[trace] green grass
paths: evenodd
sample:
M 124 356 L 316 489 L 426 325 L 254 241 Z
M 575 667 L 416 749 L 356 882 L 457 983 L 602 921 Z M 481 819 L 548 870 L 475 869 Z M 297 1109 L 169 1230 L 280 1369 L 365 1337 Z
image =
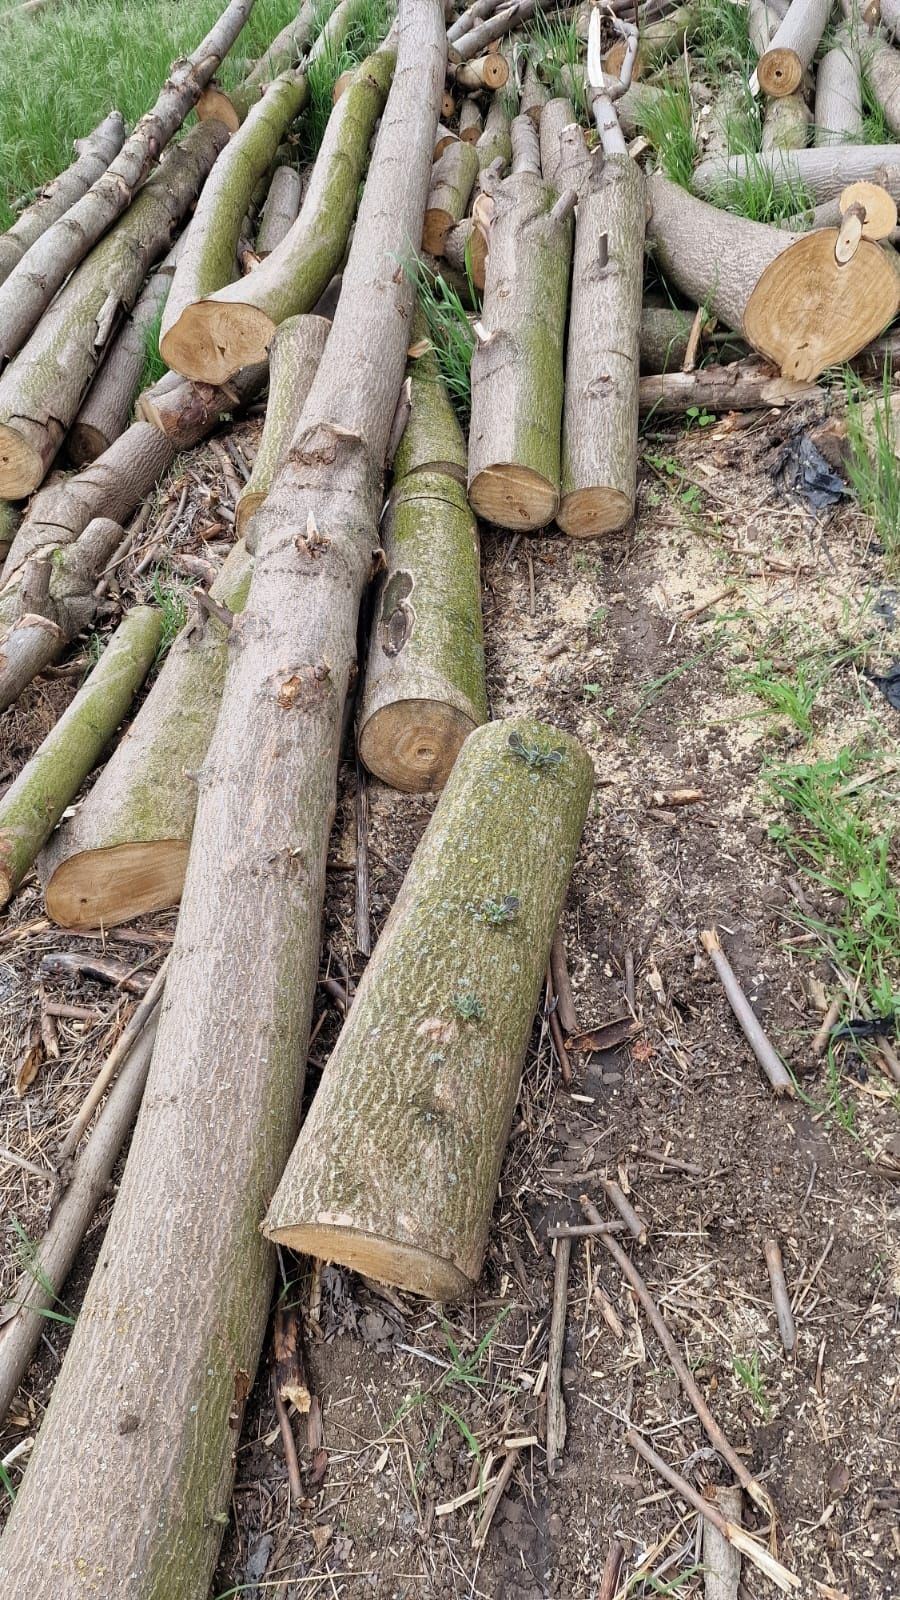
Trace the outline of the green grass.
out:
M 426 1463 L 442 1440 L 448 1422 L 452 1422 L 459 1432 L 479 1468 L 479 1480 L 484 1479 L 480 1444 L 461 1411 L 461 1404 L 468 1394 L 478 1395 L 488 1387 L 488 1380 L 479 1370 L 495 1336 L 512 1307 L 505 1307 L 469 1355 L 465 1355 L 454 1338 L 449 1324 L 442 1320 L 442 1330 L 451 1361 L 430 1390 L 419 1390 L 406 1398 L 389 1425 L 391 1429 L 412 1412 L 433 1406 L 437 1413 L 435 1423 L 424 1447 L 424 1459 L 417 1468 L 417 1475 L 423 1471 Z M 452 1395 L 453 1404 L 447 1397 L 448 1390 Z
M 778 672 L 770 658 L 762 656 L 754 668 L 736 675 L 738 683 L 764 701 L 769 712 L 779 719 L 788 719 L 808 740 L 813 736 L 812 712 L 826 676 L 826 670 L 822 662 L 800 660 L 793 675 Z
M 777 181 L 772 171 L 767 168 L 763 160 L 750 154 L 746 160 L 746 172 L 740 176 L 731 176 L 717 191 L 713 198 L 717 205 L 751 221 L 774 224 L 813 208 L 816 200 L 800 180 L 785 184 L 782 174 Z
M 195 47 L 222 11 L 222 0 L 65 0 L 34 17 L 3 18 L 3 49 L 0 53 L 0 228 L 8 228 L 18 210 L 74 159 L 73 140 L 86 134 L 115 107 L 131 125 L 154 103 L 173 60 Z M 271 38 L 296 14 L 296 0 L 257 0 L 250 18 L 219 73 L 225 86 L 236 83 L 245 71 L 240 62 L 261 55 Z
M 758 1351 L 746 1359 L 735 1356 L 732 1362 L 734 1374 L 752 1398 L 754 1405 L 767 1422 L 771 1415 L 771 1408 L 766 1398 Z
M 641 111 L 642 130 L 654 148 L 659 165 L 668 178 L 685 188 L 690 189 L 696 154 L 696 144 L 690 95 L 686 85 L 670 83 L 664 84 L 662 93 L 657 97 L 645 99 Z
M 365 0 L 365 4 L 355 18 L 343 43 L 337 46 L 330 44 L 310 66 L 308 77 L 309 100 L 306 113 L 301 124 L 301 153 L 307 159 L 313 159 L 319 148 L 333 107 L 333 90 L 338 78 L 375 51 L 389 30 L 395 8 L 391 0 Z M 334 8 L 330 0 L 322 0 L 322 24 Z
M 584 48 L 577 36 L 575 18 L 567 22 L 558 16 L 552 18 L 539 11 L 525 30 L 531 47 L 529 53 L 536 67 L 541 67 L 541 76 L 553 97 L 572 98 L 577 119 L 586 123 L 590 121 L 585 84 Z
M 160 379 L 168 370 L 159 350 L 159 340 L 163 310 L 161 310 L 147 328 L 144 337 L 144 365 L 138 390 L 141 393 Z
M 47 1298 L 55 1302 L 63 1310 L 56 1310 L 49 1308 L 37 1308 L 40 1315 L 69 1326 L 74 1326 L 75 1319 L 55 1292 L 52 1284 L 40 1266 L 39 1259 L 39 1245 L 30 1239 L 27 1233 L 16 1217 L 10 1217 L 10 1225 L 16 1237 L 15 1249 L 22 1271 L 37 1283 Z
M 475 336 L 470 318 L 456 290 L 442 278 L 429 279 L 423 270 L 417 273 L 417 287 L 419 300 L 444 383 L 463 426 L 467 425 L 471 400 L 471 361 L 475 346 Z
M 880 394 L 874 394 L 848 368 L 845 372 L 846 415 L 848 430 L 849 456 L 845 463 L 845 473 L 861 507 L 871 518 L 885 554 L 886 567 L 893 572 L 900 570 L 900 461 L 897 454 L 898 443 L 897 423 L 892 406 L 896 393 L 893 389 L 890 370 L 886 369 Z
M 187 604 L 183 587 L 176 582 L 164 579 L 158 570 L 153 576 L 150 587 L 153 598 L 163 613 L 163 621 L 159 649 L 157 655 L 157 662 L 161 662 L 187 621 Z
M 867 74 L 863 71 L 861 75 L 863 126 L 859 142 L 865 144 L 882 144 L 894 142 L 894 136 L 888 125 L 883 108 L 874 96 Z
M 755 68 L 756 58 L 749 39 L 748 6 L 731 3 L 727 0 L 699 0 L 697 30 L 693 44 L 693 52 L 708 82 L 715 84 L 738 74 L 745 82 Z

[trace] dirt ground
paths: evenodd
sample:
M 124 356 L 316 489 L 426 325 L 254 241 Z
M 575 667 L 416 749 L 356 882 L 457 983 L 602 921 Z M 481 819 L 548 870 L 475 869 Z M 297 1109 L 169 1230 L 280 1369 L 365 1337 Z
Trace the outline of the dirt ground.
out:
M 547 1228 L 579 1220 L 582 1192 L 612 1217 L 599 1180 L 616 1178 L 646 1221 L 647 1243 L 627 1246 L 723 1431 L 778 1506 L 778 1557 L 800 1577 L 802 1596 L 875 1600 L 895 1592 L 900 1550 L 900 1443 L 897 1436 L 899 1263 L 894 1186 L 900 1169 L 897 1088 L 874 1046 L 840 1046 L 832 1063 L 814 1060 L 810 1044 L 837 985 L 824 948 L 801 918 L 794 861 L 769 830 L 784 817 L 765 780 L 770 762 L 818 759 L 849 745 L 880 753 L 877 775 L 896 824 L 898 714 L 865 676 L 900 656 L 900 600 L 866 519 L 850 504 L 818 517 L 779 494 L 772 477 L 773 452 L 811 413 L 758 416 L 747 429 L 718 424 L 646 428 L 638 520 L 627 540 L 597 544 L 483 533 L 484 607 L 492 717 L 530 712 L 580 736 L 595 760 L 596 790 L 562 923 L 579 1021 L 584 1030 L 624 1017 L 637 1025 L 619 1048 L 572 1055 L 573 1082 L 563 1085 L 544 1015 L 535 1023 L 478 1297 L 440 1312 L 333 1268 L 283 1257 L 281 1271 L 304 1315 L 314 1410 L 292 1419 L 304 1496 L 292 1504 L 265 1353 L 246 1415 L 229 1526 L 212 1595 L 307 1597 L 595 1597 L 612 1540 L 625 1546 L 617 1594 L 702 1594 L 701 1519 L 623 1440 L 630 1424 L 702 1494 L 731 1480 L 603 1240 L 572 1240 L 563 1376 L 568 1429 L 561 1465 L 550 1478 L 545 1453 L 547 1352 L 555 1266 Z M 59 949 L 100 950 L 100 941 L 67 940 L 47 925 L 32 877 L 0 926 L 0 1219 L 4 1294 L 12 1288 L 23 1247 L 46 1224 L 48 1184 L 21 1161 L 45 1169 L 130 1003 L 121 991 L 82 979 L 45 978 L 44 993 L 90 1008 L 93 1018 L 59 1021 L 60 1052 L 19 1099 L 11 1085 L 39 1014 L 39 959 Z M 434 804 L 370 785 L 370 836 L 373 931 L 381 926 Z M 697 936 L 714 926 L 772 1042 L 799 1076 L 799 1098 L 777 1101 L 756 1065 Z M 353 902 L 354 775 L 347 763 L 333 847 L 323 950 L 358 979 Z M 49 1320 L 38 1358 L 0 1434 L 10 1484 L 19 1480 L 66 1344 L 67 1322 Z M 811 738 L 768 709 L 745 680 L 762 656 L 785 674 L 809 652 L 829 664 L 812 715 Z M 232 492 L 220 452 L 190 461 L 187 512 L 169 534 L 177 549 L 222 539 Z M 79 671 L 35 686 L 0 732 L 0 783 L 8 781 L 77 685 Z M 175 922 L 165 916 L 108 935 L 105 953 L 149 973 L 160 963 Z M 792 1357 L 780 1342 L 762 1247 L 779 1239 L 798 1332 Z M 112 1199 L 100 1211 L 62 1301 L 76 1314 Z M 326 993 L 307 1083 L 311 1094 L 340 1022 Z M 475 1537 L 510 1447 L 519 1452 L 485 1538 Z M 800 890 L 826 921 L 836 908 L 808 875 Z M 745 1561 L 743 1596 L 775 1592 Z M 159 517 L 180 497 L 178 471 L 161 493 Z M 248 460 L 256 434 L 252 422 L 234 433 Z M 681 806 L 666 797 L 688 787 L 703 797 Z M 745 1496 L 744 1526 L 761 1527 Z

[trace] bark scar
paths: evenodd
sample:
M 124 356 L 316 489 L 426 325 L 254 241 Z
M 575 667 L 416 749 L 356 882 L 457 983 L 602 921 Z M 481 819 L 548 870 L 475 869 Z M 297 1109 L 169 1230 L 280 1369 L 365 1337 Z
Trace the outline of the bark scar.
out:
M 386 655 L 395 656 L 401 652 L 410 638 L 415 620 L 415 612 L 408 600 L 415 586 L 411 574 L 405 571 L 399 571 L 394 573 L 385 585 L 382 600 L 380 635 L 382 647 Z

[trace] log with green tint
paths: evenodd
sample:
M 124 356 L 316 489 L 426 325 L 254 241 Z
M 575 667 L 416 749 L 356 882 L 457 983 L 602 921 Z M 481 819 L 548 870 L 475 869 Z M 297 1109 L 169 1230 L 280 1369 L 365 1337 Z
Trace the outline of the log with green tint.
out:
M 393 461 L 394 480 L 398 481 L 417 471 L 440 472 L 465 484 L 467 457 L 465 440 L 440 372 L 435 352 L 428 335 L 427 325 L 421 311 L 417 311 L 413 319 L 411 355 L 408 371 L 410 412 Z
M 479 727 L 465 743 L 362 980 L 263 1226 L 268 1238 L 437 1300 L 451 1300 L 469 1295 L 479 1277 L 523 1063 L 555 928 L 587 813 L 593 778 L 590 758 L 573 737 L 539 723 L 519 718 Z
M 189 625 L 174 642 L 141 709 L 74 816 L 57 831 L 38 861 L 49 916 L 64 927 L 111 926 L 179 903 L 197 802 L 197 778 L 215 728 L 227 665 L 229 629 L 212 614 Z M 251 559 L 242 545 L 235 546 L 211 589 L 212 598 L 233 613 L 244 609 L 251 575 Z
M 241 83 L 227 91 L 216 83 L 210 84 L 201 96 L 196 108 L 199 120 L 219 120 L 232 132 L 236 131 L 273 80 L 297 64 L 329 9 L 328 0 L 305 0 L 297 15 L 273 38 L 265 52 L 254 64 Z
M 120 724 L 155 659 L 161 636 L 162 614 L 157 608 L 137 607 L 126 615 L 84 686 L 0 802 L 0 907 L 7 903 L 63 813 Z
M 288 72 L 271 84 L 227 146 L 202 190 L 184 249 L 178 262 L 161 323 L 160 352 L 169 368 L 195 380 L 208 381 L 218 359 L 218 309 L 208 297 L 234 281 L 236 252 L 242 224 L 257 184 L 268 174 L 282 139 L 307 99 L 307 81 L 301 73 Z M 231 347 L 232 373 L 258 358 L 243 354 L 238 342 Z
M 270 380 L 264 427 L 251 474 L 238 499 L 236 510 L 236 529 L 239 536 L 248 538 L 248 548 L 254 549 L 250 522 L 268 494 L 277 473 L 287 456 L 293 436 L 325 346 L 331 326 L 330 319 L 312 315 L 288 318 L 276 331 L 270 349 Z

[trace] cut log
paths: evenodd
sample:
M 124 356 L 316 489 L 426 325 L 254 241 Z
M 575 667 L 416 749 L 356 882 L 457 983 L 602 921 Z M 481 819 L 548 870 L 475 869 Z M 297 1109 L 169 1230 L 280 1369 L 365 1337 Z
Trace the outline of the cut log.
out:
M 430 190 L 426 207 L 422 243 L 424 249 L 432 255 L 442 255 L 447 234 L 464 216 L 479 170 L 478 159 L 473 145 L 460 140 L 448 147 L 433 168 Z
M 481 110 L 476 100 L 467 97 L 462 102 L 459 114 L 459 137 L 463 142 L 475 144 L 480 137 L 483 130 L 483 122 Z
M 511 160 L 510 115 L 503 96 L 493 98 L 485 118 L 484 129 L 475 146 L 479 164 L 479 170 L 484 171 L 499 159 L 508 167 Z
M 211 82 L 201 95 L 196 108 L 199 120 L 217 120 L 223 122 L 230 132 L 235 132 L 258 101 L 269 83 L 296 65 L 311 42 L 329 8 L 329 0 L 304 0 L 296 16 L 274 37 L 266 51 L 256 62 L 239 85 L 227 91 L 220 85 Z
M 863 131 L 859 51 L 850 28 L 840 29 L 834 44 L 824 55 L 818 66 L 816 76 L 814 142 L 818 147 L 860 141 Z
M 458 140 L 458 134 L 452 130 L 441 125 L 438 126 L 437 135 L 433 157 L 435 162 L 439 159 L 450 145 Z
M 469 1296 L 479 1278 L 523 1062 L 553 935 L 585 820 L 592 784 L 591 760 L 574 738 L 541 724 L 518 718 L 478 728 L 465 743 L 362 980 L 263 1226 L 268 1237 L 438 1301 Z
M 560 440 L 563 393 L 563 353 L 573 232 L 571 210 L 561 207 L 554 190 L 532 169 L 515 171 L 497 187 L 479 339 L 472 360 L 472 404 L 469 440 L 469 500 L 477 515 L 497 525 L 517 530 L 537 529 L 553 521 L 559 502 Z M 517 132 L 535 131 L 527 116 L 516 119 Z
M 776 195 L 789 195 L 802 188 L 808 191 L 816 202 L 836 197 L 850 182 L 866 180 L 889 186 L 883 174 L 898 170 L 898 148 L 897 144 L 857 145 L 848 143 L 835 148 L 811 148 L 795 151 L 769 151 L 749 156 L 735 155 L 725 160 L 719 159 L 702 162 L 695 168 L 693 182 L 698 195 L 727 197 L 729 184 L 746 182 L 748 176 L 765 175 Z
M 475 288 L 483 293 L 485 285 L 489 247 L 489 234 L 487 229 L 475 219 L 466 218 L 446 234 L 443 247 L 443 260 L 458 273 L 470 276 Z
M 125 122 L 118 111 L 112 111 L 85 139 L 74 141 L 78 158 L 68 169 L 43 189 L 37 199 L 19 214 L 14 224 L 0 236 L 0 283 L 4 282 L 26 252 L 47 229 L 62 217 L 102 174 L 121 148 L 125 138 Z
M 171 646 L 159 674 L 139 712 L 73 817 L 58 829 L 38 860 L 48 916 L 64 927 L 112 926 L 179 904 L 197 803 L 197 780 L 215 728 L 227 665 L 229 631 L 213 613 L 201 624 L 189 624 Z M 211 598 L 234 614 L 246 605 L 252 561 L 241 543 L 232 550 L 211 590 Z
M 204 382 L 221 385 L 244 366 L 264 362 L 275 328 L 288 317 L 310 311 L 342 262 L 356 206 L 357 192 L 368 161 L 370 139 L 385 102 L 395 56 L 385 49 L 372 56 L 357 69 L 353 82 L 332 111 L 299 217 L 280 245 L 249 276 L 218 290 L 201 303 L 204 336 L 193 340 L 189 356 L 179 351 L 179 371 L 188 361 L 193 375 Z
M 191 1599 L 207 1592 L 228 1511 L 244 1399 L 253 1378 L 268 1318 L 276 1262 L 257 1225 L 295 1138 L 320 948 L 319 929 L 346 693 L 355 654 L 359 605 L 377 542 L 381 468 L 405 366 L 412 288 L 397 264 L 421 231 L 445 63 L 446 33 L 440 0 L 402 0 L 398 68 L 367 181 L 334 326 L 282 480 L 259 515 L 264 529 L 238 648 L 233 649 L 216 734 L 204 767 L 189 864 L 147 1091 L 106 1238 L 0 1547 L 0 1592 L 27 1570 L 30 1600 L 74 1600 L 89 1582 L 108 1591 L 110 1573 L 127 1574 L 128 1600 Z M 317 554 L 303 547 L 310 518 L 324 541 Z M 115 1494 L 98 1494 L 97 1461 Z M 247 985 L 236 977 L 249 950 L 253 955 Z M 122 1432 L 122 1415 L 138 1416 L 138 1432 Z
M 891 194 L 879 185 L 865 182 L 858 182 L 848 186 L 840 195 L 837 205 L 841 217 L 855 207 L 859 210 L 863 237 L 879 240 L 888 238 L 897 227 L 898 213 L 897 202 Z
M 456 86 L 470 93 L 483 90 L 496 91 L 505 87 L 509 77 L 509 70 L 506 60 L 501 54 L 497 53 L 462 62 L 452 70 Z
M 749 41 L 756 57 L 764 54 L 776 32 L 787 13 L 789 0 L 749 0 L 748 13 L 748 25 Z
M 769 97 L 780 97 L 794 93 L 799 89 L 805 70 L 812 62 L 828 21 L 833 0 L 792 0 L 790 7 L 757 64 L 756 75 L 760 89 Z
M 268 363 L 264 362 L 243 369 L 224 385 L 194 383 L 175 374 L 167 374 L 139 397 L 136 409 L 138 416 L 162 433 L 180 449 L 189 448 L 207 435 L 222 418 L 237 411 L 258 397 L 265 388 L 268 377 Z
M 645 374 L 655 374 L 679 371 L 685 358 L 694 320 L 693 313 L 665 306 L 661 307 L 644 307 L 642 311 L 640 333 L 640 371 Z
M 498 7 L 500 0 L 473 0 L 475 2 L 458 15 L 454 21 L 449 24 L 447 31 L 448 43 L 453 45 L 475 26 L 479 21 L 493 13 Z
M 825 397 L 824 392 L 814 384 L 794 382 L 781 376 L 776 369 L 752 357 L 723 366 L 709 365 L 688 373 L 676 370 L 640 378 L 639 403 L 642 412 L 657 411 L 684 415 L 694 408 L 718 412 L 761 409 Z
M 839 230 L 821 229 L 797 239 L 771 263 L 760 278 L 748 300 L 744 317 L 744 333 L 751 344 L 777 365 L 785 377 L 798 381 L 813 381 L 826 367 L 851 359 L 892 322 L 900 305 L 900 268 L 893 251 L 862 237 L 851 259 L 841 264 L 835 256 Z
M 250 14 L 255 0 L 230 0 L 216 24 L 190 55 L 174 63 L 154 107 L 141 118 L 113 161 L 88 191 L 32 245 L 0 289 L 0 362 L 9 360 L 23 345 L 62 284 L 95 243 L 128 208 L 170 139 L 181 125 Z M 224 130 L 212 140 L 218 150 L 224 142 Z
M 234 280 L 235 256 L 242 223 L 257 183 L 268 172 L 283 136 L 307 99 L 306 77 L 290 72 L 273 83 L 232 138 L 201 193 L 185 247 L 181 254 L 163 315 L 160 336 L 160 353 L 169 368 L 197 381 L 220 382 L 260 358 L 251 334 L 250 349 L 244 351 L 231 325 L 227 372 L 220 365 L 219 334 L 220 308 L 208 298 Z
M 137 607 L 127 614 L 83 687 L 0 801 L 0 907 L 6 905 L 56 824 L 119 725 L 155 659 L 161 635 L 162 614 L 157 608 Z
M 479 22 L 455 43 L 453 53 L 455 58 L 460 61 L 470 60 L 492 46 L 496 47 L 494 42 L 516 29 L 523 23 L 531 19 L 537 9 L 537 0 L 513 0 L 512 4 L 498 8 L 492 16 Z
M 556 520 L 564 532 L 576 537 L 593 537 L 620 530 L 634 515 L 638 447 L 638 388 L 646 197 L 643 175 L 630 156 L 608 155 L 593 184 L 581 194 L 578 207 L 567 356 L 562 443 L 562 498 Z
M 250 535 L 249 523 L 268 495 L 275 478 L 285 460 L 331 328 L 330 319 L 308 315 L 289 319 L 277 328 L 270 350 L 270 381 L 264 428 L 251 474 L 238 499 L 236 509 L 236 530 L 239 536 L 247 538 L 248 548 L 252 550 L 255 542 Z
M 410 410 L 404 431 L 394 457 L 393 467 L 395 482 L 419 472 L 438 473 L 452 478 L 464 486 L 466 480 L 467 452 L 461 429 L 440 372 L 433 348 L 428 339 L 427 327 L 421 313 L 417 312 L 414 319 L 412 349 L 415 353 L 410 363 Z
M 82 402 L 92 376 L 116 332 L 121 313 L 132 306 L 150 266 L 166 249 L 228 136 L 222 124 L 208 123 L 193 127 L 181 144 L 172 146 L 127 213 L 81 265 L 44 316 L 28 344 L 0 377 L 0 495 L 21 499 L 39 486 Z
M 801 93 L 770 100 L 765 110 L 761 138 L 761 147 L 763 151 L 779 149 L 796 150 L 806 148 L 812 116 Z
M 303 193 L 303 182 L 300 174 L 293 166 L 281 165 L 275 169 L 264 206 L 256 240 L 256 254 L 262 260 L 282 242 L 298 217 Z
M 537 127 L 539 127 L 544 108 L 550 99 L 550 92 L 541 80 L 533 63 L 529 60 L 526 66 L 519 106 L 519 114 L 528 116 Z

